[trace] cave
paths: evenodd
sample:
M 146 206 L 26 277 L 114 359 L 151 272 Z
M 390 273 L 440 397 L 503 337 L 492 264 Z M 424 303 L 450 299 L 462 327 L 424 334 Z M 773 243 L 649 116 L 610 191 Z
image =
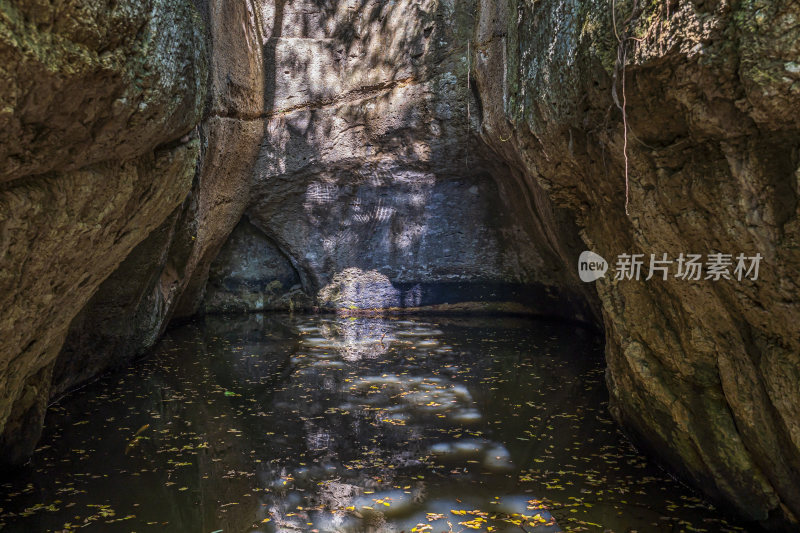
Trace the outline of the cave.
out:
M 787 1 L 411 0 L 134 0 L 39 3 L 13 0 L 0 5 L 0 105 L 0 531 L 312 531 L 799 531 L 800 522 L 800 286 L 800 8 Z

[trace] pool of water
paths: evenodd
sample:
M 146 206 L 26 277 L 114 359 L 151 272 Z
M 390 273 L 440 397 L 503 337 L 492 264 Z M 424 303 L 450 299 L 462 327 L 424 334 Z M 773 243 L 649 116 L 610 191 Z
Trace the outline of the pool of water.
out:
M 51 407 L 40 447 L 25 470 L 0 482 L 0 529 L 5 532 L 63 531 L 228 533 L 283 531 L 353 532 L 362 531 L 448 532 L 469 531 L 739 531 L 743 530 L 638 454 L 608 416 L 601 340 L 579 327 L 518 318 L 445 318 L 395 319 L 250 315 L 238 317 L 211 317 L 170 331 L 151 357 L 122 372 L 110 374 Z

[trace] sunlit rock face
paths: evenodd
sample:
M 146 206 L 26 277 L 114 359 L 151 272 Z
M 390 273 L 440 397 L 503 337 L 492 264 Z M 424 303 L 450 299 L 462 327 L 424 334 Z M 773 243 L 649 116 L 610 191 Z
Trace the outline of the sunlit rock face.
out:
M 0 425 L 0 462 L 16 462 L 32 449 L 39 435 L 55 360 L 72 319 L 132 249 L 167 218 L 189 193 L 200 147 L 191 130 L 200 116 L 205 95 L 206 51 L 201 22 L 191 2 L 141 2 L 132 0 L 99 5 L 88 1 L 49 4 L 11 1 L 0 5 L 0 62 L 3 74 L 0 86 L 0 236 Z
M 764 524 L 796 530 L 800 509 L 800 323 L 798 170 L 800 139 L 800 68 L 800 9 L 796 2 L 652 2 L 631 14 L 632 3 L 618 1 L 616 36 L 608 3 L 559 0 L 532 3 L 481 0 L 473 67 L 483 102 L 482 137 L 506 160 L 526 170 L 526 178 L 544 187 L 555 204 L 572 208 L 587 247 L 613 262 L 619 253 L 668 254 L 690 253 L 763 254 L 758 281 L 616 281 L 608 276 L 595 284 L 603 304 L 612 410 L 618 420 L 661 458 L 714 496 Z M 630 188 L 629 216 L 625 212 L 626 137 L 620 108 L 624 103 L 627 117 L 627 159 Z M 611 94 L 615 77 L 617 103 Z M 627 40 L 623 51 L 616 37 Z
M 515 309 L 588 321 L 595 319 L 584 288 L 562 264 L 579 241 L 570 220 L 552 211 L 542 191 L 520 181 L 518 172 L 496 158 L 479 139 L 482 105 L 470 74 L 472 66 L 468 51 L 476 6 L 475 2 L 297 2 L 264 7 L 266 131 L 253 177 L 247 218 L 290 260 L 311 303 L 323 308 L 350 309 L 416 308 L 474 303 L 480 308 L 518 301 Z M 259 309 L 261 302 L 246 295 L 223 294 L 209 291 L 205 308 Z M 223 253 L 213 270 L 215 274 L 246 269 L 248 255 Z M 281 277 L 262 268 L 260 284 L 267 286 Z M 235 284 L 234 279 L 212 278 L 213 287 Z M 287 301 L 286 294 L 271 299 Z

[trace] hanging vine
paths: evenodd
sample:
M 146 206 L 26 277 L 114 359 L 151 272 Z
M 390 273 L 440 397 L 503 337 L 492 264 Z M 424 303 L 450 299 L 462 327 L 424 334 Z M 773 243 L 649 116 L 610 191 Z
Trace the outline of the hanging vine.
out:
M 626 85 L 626 73 L 625 69 L 627 58 L 627 41 L 636 39 L 627 35 L 630 22 L 633 18 L 637 8 L 637 0 L 634 1 L 630 16 L 622 24 L 624 29 L 621 35 L 617 24 L 616 13 L 616 0 L 612 0 L 612 24 L 617 44 L 617 52 L 613 75 L 612 92 L 613 101 L 622 113 L 623 125 L 623 147 L 625 182 L 625 213 L 629 216 L 630 191 L 628 145 L 628 131 Z M 617 92 L 617 79 L 621 77 L 621 84 L 622 102 L 620 102 Z

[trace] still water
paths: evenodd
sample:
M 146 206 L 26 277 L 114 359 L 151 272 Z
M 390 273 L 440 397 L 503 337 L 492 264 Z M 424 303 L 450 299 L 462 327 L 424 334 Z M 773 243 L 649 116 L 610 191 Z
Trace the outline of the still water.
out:
M 170 331 L 149 359 L 86 387 L 51 408 L 40 447 L 26 470 L 0 484 L 0 528 L 4 532 L 64 531 L 206 533 L 293 531 L 329 532 L 588 531 L 738 531 L 742 530 L 634 451 L 608 416 L 601 340 L 575 326 L 515 318 L 459 318 L 389 319 L 251 315 L 239 317 L 213 317 Z

